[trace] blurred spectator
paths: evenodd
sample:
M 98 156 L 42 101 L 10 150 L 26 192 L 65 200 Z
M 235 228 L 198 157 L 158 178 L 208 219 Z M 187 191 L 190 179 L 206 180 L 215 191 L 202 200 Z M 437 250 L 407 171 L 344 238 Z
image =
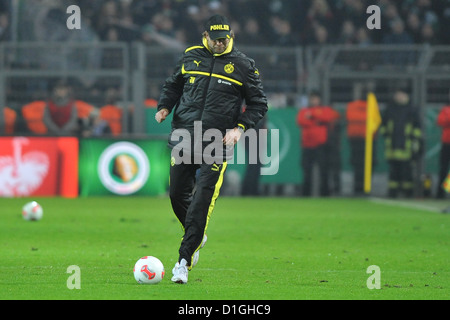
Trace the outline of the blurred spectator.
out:
M 26 126 L 30 133 L 38 135 L 55 135 L 60 136 L 69 135 L 82 136 L 84 131 L 89 129 L 91 114 L 95 107 L 81 100 L 76 100 L 73 96 L 71 87 L 64 83 L 60 83 L 55 86 L 49 99 L 46 101 L 41 100 L 32 102 L 22 107 L 22 114 Z
M 133 20 L 135 24 L 139 27 L 141 27 L 147 23 L 156 12 L 161 9 L 160 1 L 138 0 L 132 0 L 128 2 L 129 4 L 129 10 Z
M 397 6 L 395 2 L 393 1 L 383 1 L 381 8 L 381 12 L 383 16 L 386 20 L 386 22 L 394 21 L 396 19 L 400 18 L 400 14 Z
M 419 16 L 414 12 L 409 12 L 408 15 L 406 22 L 406 28 L 407 32 L 411 35 L 415 43 L 419 43 L 421 39 L 421 22 Z
M 335 18 L 333 13 L 327 1 L 325 0 L 312 0 L 310 7 L 308 11 L 307 18 L 308 23 L 314 28 L 317 25 L 321 25 L 325 27 L 328 32 L 330 32 L 334 29 L 335 25 Z
M 360 27 L 356 32 L 355 39 L 355 43 L 361 47 L 366 47 L 372 44 L 374 44 L 373 43 L 369 36 L 368 31 L 366 27 Z
M 11 40 L 10 25 L 10 21 L 8 13 L 4 13 L 0 12 L 0 41 L 9 41 Z
M 101 35 L 101 40 L 108 42 L 115 42 L 120 41 L 119 34 L 119 33 L 116 27 L 112 26 L 109 26 L 109 27 L 105 29 L 103 33 Z
M 329 39 L 329 34 L 332 33 L 335 28 L 335 18 L 326 0 L 312 0 L 310 5 L 305 23 L 302 28 L 303 37 L 307 44 L 326 44 Z M 338 36 L 338 34 L 331 34 L 331 36 Z
M 385 157 L 388 162 L 389 166 L 388 196 L 394 198 L 401 195 L 408 197 L 413 197 L 414 177 L 413 163 L 420 157 L 422 150 L 422 134 L 418 110 L 412 105 L 409 95 L 404 88 L 398 87 L 394 92 L 392 100 L 388 105 L 382 116 L 382 124 L 380 130 L 385 139 Z
M 439 172 L 438 189 L 436 194 L 437 198 L 444 198 L 445 196 L 444 188 L 442 186 L 447 175 L 450 169 L 450 105 L 445 105 L 442 109 L 439 114 L 437 120 L 437 124 L 442 127 L 442 135 L 441 140 L 442 144 L 440 153 L 439 164 Z M 449 96 L 450 99 L 450 93 Z
M 95 120 L 93 132 L 96 135 L 109 134 L 111 133 L 115 136 L 122 134 L 122 109 L 118 105 L 117 101 L 119 96 L 117 89 L 113 88 L 109 88 L 105 94 L 105 105 L 101 107 L 97 116 Z
M 8 107 L 4 107 L 3 110 L 4 126 L 4 130 L 0 130 L 0 135 L 5 134 L 10 135 L 14 134 L 17 117 L 17 115 L 16 111 Z
M 244 22 L 244 26 L 240 33 L 236 33 L 236 37 L 238 38 L 241 43 L 246 43 L 254 45 L 258 45 L 260 46 L 267 45 L 267 39 L 263 35 L 258 21 L 255 17 L 250 17 Z
M 141 31 L 142 33 L 141 40 L 149 44 L 159 44 L 165 47 L 181 50 L 186 47 L 184 40 L 179 37 L 182 33 L 178 32 L 174 29 L 174 25 L 173 21 L 170 17 L 160 13 L 154 15 L 150 23 L 143 26 Z
M 426 23 L 422 26 L 421 30 L 421 34 L 420 43 L 432 45 L 436 45 L 439 44 L 434 30 L 431 24 L 427 23 Z
M 19 37 L 23 40 L 48 40 L 63 41 L 68 40 L 83 41 L 97 37 L 104 39 L 110 27 L 116 28 L 119 40 L 129 42 L 139 39 L 156 44 L 174 46 L 195 44 L 202 31 L 202 21 L 215 13 L 233 13 L 237 20 L 232 23 L 237 36 L 248 33 L 256 35 L 254 29 L 258 29 L 254 44 L 259 45 L 273 45 L 274 40 L 281 42 L 277 45 L 289 46 L 313 43 L 317 44 L 344 43 L 351 43 L 347 32 L 352 22 L 354 30 L 366 29 L 367 7 L 372 4 L 377 5 L 381 8 L 383 29 L 377 31 L 372 30 L 368 34 L 369 40 L 363 43 L 384 43 L 390 26 L 400 19 L 405 22 L 407 31 L 412 39 L 410 43 L 430 42 L 430 38 L 419 36 L 423 25 L 430 24 L 434 32 L 434 42 L 441 44 L 450 43 L 449 29 L 450 23 L 450 5 L 449 1 L 413 0 L 332 0 L 281 1 L 277 0 L 217 0 L 211 1 L 189 0 L 98 0 L 94 1 L 78 0 L 77 4 L 81 7 L 83 28 L 78 32 L 69 34 L 63 25 L 67 18 L 64 9 L 68 1 L 52 1 L 28 0 L 19 27 Z M 7 40 L 3 37 L 5 25 L 9 25 L 8 15 L 2 17 L 2 13 L 9 11 L 0 5 L 0 40 Z M 423 32 L 431 34 L 427 26 Z M 238 25 L 243 29 L 238 31 Z
M 124 50 L 120 47 L 103 47 L 101 54 L 101 69 L 118 69 L 123 67 L 124 63 Z M 120 41 L 118 29 L 112 26 L 105 30 L 105 34 L 103 40 L 107 42 L 112 43 Z
M 347 20 L 343 22 L 340 35 L 338 39 L 338 44 L 343 44 L 350 45 L 355 43 L 356 37 L 355 25 L 354 24 L 351 20 Z
M 68 4 L 64 1 L 49 1 L 44 5 L 39 1 L 29 1 L 34 4 L 29 6 L 29 2 L 25 5 L 26 13 L 21 18 L 19 25 L 21 35 L 27 33 L 28 33 L 26 40 L 50 42 L 71 41 L 88 42 L 98 40 L 99 30 L 94 28 L 96 26 L 91 26 L 91 21 L 86 17 L 82 15 L 82 28 L 74 32 L 68 29 L 66 24 L 68 16 L 66 12 Z M 29 21 L 26 23 L 22 23 L 23 20 L 31 20 L 32 22 L 32 31 L 30 30 Z
M 106 30 L 112 26 L 116 25 L 120 21 L 120 17 L 118 5 L 116 1 L 112 0 L 103 1 L 100 11 L 96 14 L 94 22 L 95 29 L 101 34 Z
M 329 128 L 330 124 L 339 118 L 339 113 L 328 106 L 322 106 L 321 97 L 319 93 L 315 91 L 309 95 L 309 106 L 300 110 L 297 116 L 297 123 L 301 129 L 301 139 L 302 155 L 301 164 L 304 179 L 303 184 L 303 196 L 312 196 L 313 176 L 314 165 L 317 164 L 319 168 L 319 189 L 320 196 L 327 196 L 330 194 L 329 183 L 329 158 L 337 156 L 326 153 L 328 152 L 327 143 L 329 139 Z
M 400 18 L 396 18 L 398 19 L 393 20 L 390 25 L 391 32 L 386 35 L 383 39 L 383 43 L 386 44 L 398 45 L 401 44 L 413 44 L 413 40 L 410 34 L 405 30 L 405 26 L 403 20 Z
M 291 25 L 290 21 L 281 18 L 277 16 L 273 16 L 270 22 L 273 32 L 271 41 L 271 45 L 284 47 L 287 46 L 295 46 L 297 43 L 296 39 L 291 31 Z
M 328 30 L 323 26 L 322 25 L 319 25 L 315 26 L 312 34 L 312 38 L 308 41 L 308 44 L 313 45 L 325 45 L 330 43 Z
M 413 44 L 413 40 L 410 34 L 406 32 L 405 28 L 404 23 L 401 18 L 396 18 L 391 23 L 391 32 L 385 35 L 383 39 L 383 44 L 390 45 L 409 45 Z M 403 51 L 393 52 L 388 52 L 384 53 L 384 59 L 387 64 L 393 66 L 398 66 L 409 65 L 413 63 L 414 57 L 414 53 L 408 50 Z
M 369 5 L 374 3 L 369 3 L 365 0 L 338 0 L 336 1 L 330 1 L 330 3 L 334 3 L 333 11 L 336 11 L 337 18 L 340 24 L 344 21 L 349 20 L 353 22 L 356 27 L 365 26 L 367 17 L 366 10 Z
M 447 31 L 450 30 L 450 1 L 448 1 L 442 2 L 444 1 L 440 2 L 440 6 L 437 11 L 439 14 L 439 43 L 445 45 L 449 45 L 450 43 L 450 32 Z
M 90 116 L 90 124 L 88 128 L 82 133 L 84 137 L 97 137 L 110 134 L 112 133 L 112 131 L 108 121 L 110 120 L 109 115 L 111 112 L 107 109 L 115 106 L 106 106 L 99 110 L 94 108 Z M 106 113 L 106 119 L 104 119 Z M 118 134 L 113 134 L 116 135 Z
M 94 26 L 101 38 L 104 39 L 109 36 L 117 37 L 118 41 L 122 41 L 131 42 L 138 39 L 140 34 L 138 26 L 133 22 L 133 16 L 130 11 L 129 5 L 125 2 L 120 2 L 113 0 L 107 0 L 102 3 L 99 10 L 94 13 Z M 112 35 L 108 33 L 113 29 L 117 35 Z
M 403 16 L 406 16 L 409 12 L 413 12 L 417 14 L 421 20 L 422 24 L 431 24 L 434 28 L 438 23 L 438 16 L 437 14 L 440 6 L 436 3 L 442 3 L 441 1 L 421 0 L 417 0 L 415 1 L 402 1 L 399 6 L 400 6 Z

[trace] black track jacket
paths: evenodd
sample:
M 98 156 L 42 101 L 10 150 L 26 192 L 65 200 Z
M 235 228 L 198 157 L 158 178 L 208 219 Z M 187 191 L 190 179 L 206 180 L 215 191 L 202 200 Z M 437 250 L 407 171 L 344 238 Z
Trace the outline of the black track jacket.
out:
M 239 126 L 246 130 L 254 127 L 258 121 L 262 119 L 267 111 L 267 101 L 254 60 L 248 57 L 233 47 L 233 39 L 231 39 L 228 47 L 223 54 L 213 54 L 209 49 L 205 37 L 202 46 L 194 46 L 187 48 L 176 66 L 174 73 L 165 81 L 158 104 L 158 111 L 165 108 L 171 112 L 173 111 L 172 132 L 177 129 L 186 129 L 192 133 L 194 129 L 194 121 L 201 121 L 203 132 L 212 128 L 220 130 L 224 136 L 227 129 L 232 129 Z M 245 112 L 241 112 L 244 99 L 246 105 Z M 169 146 L 173 147 L 176 143 L 171 141 L 169 136 Z

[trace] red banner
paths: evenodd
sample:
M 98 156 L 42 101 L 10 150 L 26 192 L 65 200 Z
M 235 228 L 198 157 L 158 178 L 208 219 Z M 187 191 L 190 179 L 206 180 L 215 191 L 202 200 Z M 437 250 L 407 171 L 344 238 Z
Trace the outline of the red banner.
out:
M 0 137 L 0 196 L 5 197 L 52 196 L 74 197 L 78 197 L 78 138 L 72 137 Z

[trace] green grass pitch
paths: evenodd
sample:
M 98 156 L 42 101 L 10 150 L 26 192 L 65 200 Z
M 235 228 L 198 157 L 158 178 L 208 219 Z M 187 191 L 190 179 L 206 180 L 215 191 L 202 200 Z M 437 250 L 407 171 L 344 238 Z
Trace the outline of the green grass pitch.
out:
M 169 199 L 165 197 L 100 197 L 74 199 L 52 198 L 40 198 L 36 200 L 45 208 L 42 221 L 33 222 L 22 220 L 20 207 L 30 199 L 0 199 L 0 299 L 145 299 L 154 300 L 217 299 L 242 300 L 356 299 L 448 299 L 450 295 L 450 250 L 449 215 L 415 208 L 402 207 L 389 202 L 377 202 L 367 199 L 236 198 L 224 197 L 218 199 L 207 232 L 209 241 L 200 252 L 199 264 L 189 273 L 189 284 L 180 285 L 170 282 L 171 270 L 177 258 L 182 229 L 171 210 Z M 138 285 L 132 274 L 134 263 L 145 254 L 158 257 L 165 265 L 166 275 L 162 282 L 156 285 Z M 81 289 L 68 289 L 67 282 L 71 274 L 66 271 L 71 264 L 79 267 Z M 368 289 L 367 280 L 373 274 L 366 271 L 370 265 L 379 266 L 381 289 Z

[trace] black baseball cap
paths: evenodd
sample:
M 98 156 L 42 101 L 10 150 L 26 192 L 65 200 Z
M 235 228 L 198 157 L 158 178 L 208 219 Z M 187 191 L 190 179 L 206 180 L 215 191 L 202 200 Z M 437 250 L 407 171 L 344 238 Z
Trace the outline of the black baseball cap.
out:
M 205 29 L 208 33 L 211 39 L 214 40 L 222 38 L 231 38 L 231 36 L 230 32 L 231 28 L 227 18 L 225 16 L 219 15 L 214 15 L 207 20 L 205 24 Z

